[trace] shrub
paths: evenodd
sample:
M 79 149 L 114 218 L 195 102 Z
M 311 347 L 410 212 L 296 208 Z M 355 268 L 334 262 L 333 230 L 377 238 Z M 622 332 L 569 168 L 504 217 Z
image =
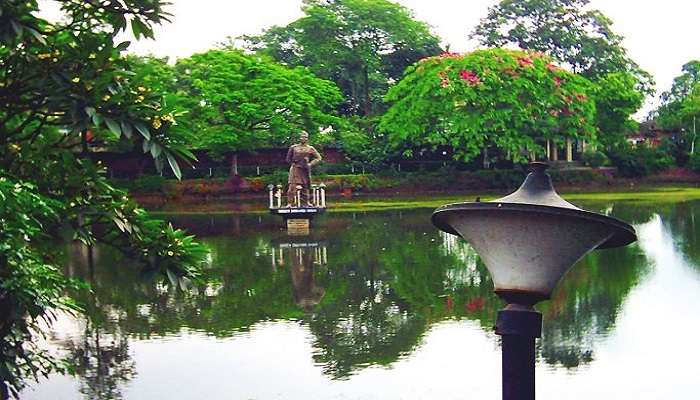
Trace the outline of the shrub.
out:
M 130 192 L 144 193 L 165 192 L 168 188 L 170 184 L 167 178 L 156 175 L 146 175 L 133 179 L 116 179 L 112 180 L 115 186 L 129 191 Z
M 613 165 L 618 168 L 618 172 L 621 176 L 631 178 L 638 177 L 642 177 L 665 170 L 674 164 L 673 158 L 668 154 L 658 149 L 652 148 L 646 145 L 632 146 L 628 144 L 624 144 L 610 150 L 608 155 Z
M 288 171 L 282 170 L 278 170 L 270 174 L 261 176 L 260 178 L 262 182 L 265 187 L 268 185 L 272 184 L 274 185 L 281 184 L 285 187 L 288 181 Z
M 525 176 L 525 172 L 513 169 L 507 169 L 505 170 L 481 170 L 473 173 L 485 188 L 504 189 L 513 189 L 519 187 Z
M 687 163 L 687 168 L 695 172 L 700 172 L 700 153 L 695 153 L 690 156 L 690 157 Z
M 609 164 L 609 160 L 607 156 L 603 152 L 594 150 L 587 150 L 581 155 L 581 159 L 584 165 L 589 167 L 596 168 Z
M 558 186 L 585 186 L 593 184 L 608 183 L 611 178 L 597 171 L 589 170 L 552 170 L 548 171 L 551 176 L 554 183 Z

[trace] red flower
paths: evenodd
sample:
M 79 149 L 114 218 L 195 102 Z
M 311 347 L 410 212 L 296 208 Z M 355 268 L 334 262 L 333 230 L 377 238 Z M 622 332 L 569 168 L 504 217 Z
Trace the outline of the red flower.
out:
M 459 57 L 460 55 L 460 53 L 445 51 L 438 56 L 442 58 Z
M 561 87 L 561 85 L 563 81 L 563 79 L 559 77 L 554 77 L 554 81 L 555 85 L 557 88 Z
M 477 74 L 471 71 L 466 70 L 462 69 L 463 70 L 460 70 L 459 74 L 462 80 L 466 81 L 469 85 L 474 86 L 480 84 L 481 82 Z
M 587 100 L 587 96 L 583 94 L 579 93 L 576 93 L 575 96 L 579 101 L 583 101 L 582 102 Z
M 524 68 L 525 67 L 532 66 L 533 64 L 533 62 L 531 58 L 529 57 L 518 57 L 517 59 L 520 66 Z
M 548 63 L 547 65 L 547 69 L 551 72 L 555 72 L 559 70 L 559 67 L 551 63 Z

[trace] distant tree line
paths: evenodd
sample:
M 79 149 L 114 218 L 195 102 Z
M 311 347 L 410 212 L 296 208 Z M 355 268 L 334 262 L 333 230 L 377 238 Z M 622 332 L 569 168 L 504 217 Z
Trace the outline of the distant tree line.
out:
M 387 160 L 412 156 L 415 149 L 448 145 L 457 159 L 470 160 L 490 150 L 494 157 L 519 162 L 546 154 L 546 139 L 561 146 L 567 139 L 585 139 L 592 149 L 620 146 L 637 126 L 632 117 L 654 85 L 651 77 L 630 58 L 621 44 L 623 38 L 612 31 L 612 22 L 600 12 L 589 8 L 587 0 L 540 0 L 504 1 L 492 7 L 470 36 L 489 50 L 457 55 L 442 49 L 440 40 L 426 23 L 416 20 L 409 9 L 386 0 L 305 0 L 302 6 L 303 16 L 287 25 L 271 27 L 259 35 L 227 39 L 218 48 L 168 64 L 168 60 L 151 57 L 129 57 L 135 71 L 153 92 L 163 93 L 171 108 L 188 112 L 177 117 L 178 128 L 191 149 L 205 149 L 214 154 L 290 144 L 301 129 L 311 132 L 313 142 L 341 148 L 352 160 L 380 168 Z M 498 50 L 504 46 L 522 48 L 521 54 Z

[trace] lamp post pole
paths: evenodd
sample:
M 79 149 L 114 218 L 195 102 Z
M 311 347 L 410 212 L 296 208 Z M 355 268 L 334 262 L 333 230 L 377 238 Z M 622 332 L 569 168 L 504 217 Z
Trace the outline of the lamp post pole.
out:
M 496 334 L 502 336 L 502 400 L 535 400 L 535 339 L 541 337 L 542 321 L 542 314 L 536 311 L 532 307 L 515 304 L 510 304 L 498 313 L 496 328 Z

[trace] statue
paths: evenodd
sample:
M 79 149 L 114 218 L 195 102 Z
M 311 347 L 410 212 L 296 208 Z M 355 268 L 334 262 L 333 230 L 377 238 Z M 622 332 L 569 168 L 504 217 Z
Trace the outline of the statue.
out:
M 309 137 L 308 133 L 302 131 L 299 140 L 300 143 L 292 145 L 289 149 L 286 157 L 286 161 L 291 164 L 289 170 L 287 195 L 288 201 L 288 208 L 295 203 L 299 207 L 312 205 L 309 201 L 309 192 L 311 184 L 311 180 L 310 173 L 311 167 L 317 164 L 323 159 L 315 148 L 307 143 Z M 296 194 L 298 185 L 301 187 L 300 191 L 301 199 L 298 205 L 296 202 Z

